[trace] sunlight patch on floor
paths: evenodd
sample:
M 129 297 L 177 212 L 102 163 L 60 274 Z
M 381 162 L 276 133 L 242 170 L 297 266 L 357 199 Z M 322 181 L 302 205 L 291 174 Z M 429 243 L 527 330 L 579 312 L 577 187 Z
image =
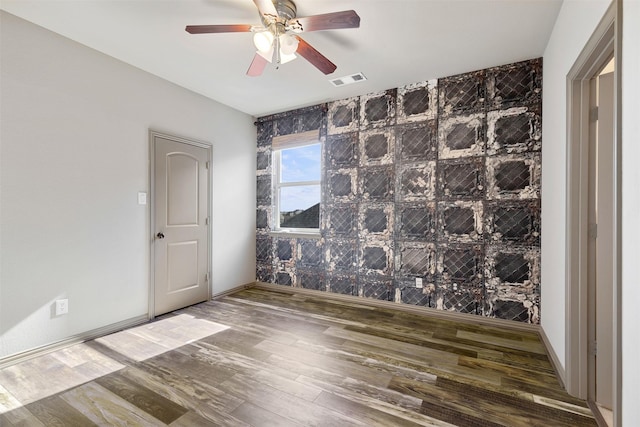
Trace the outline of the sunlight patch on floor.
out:
M 4 413 L 92 380 L 124 368 L 123 365 L 84 344 L 77 344 L 5 368 L 0 371 L 0 413 Z
M 206 337 L 228 329 L 228 326 L 182 314 L 153 322 L 94 340 L 135 361 L 142 361 Z
M 15 411 L 25 405 L 56 394 L 122 369 L 124 365 L 85 344 L 77 344 L 8 367 L 0 370 L 0 415 L 14 410 L 14 417 L 21 413 Z M 226 325 L 201 319 L 185 314 L 180 314 L 99 338 L 93 341 L 103 345 L 129 359 L 139 362 L 228 329 Z

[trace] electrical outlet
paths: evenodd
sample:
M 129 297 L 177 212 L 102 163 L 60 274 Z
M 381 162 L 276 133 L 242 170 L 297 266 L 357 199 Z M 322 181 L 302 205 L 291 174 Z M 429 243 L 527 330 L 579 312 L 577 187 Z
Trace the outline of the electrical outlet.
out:
M 423 279 L 419 277 L 416 277 L 415 280 L 415 284 L 416 288 L 420 289 L 423 288 Z
M 68 304 L 68 299 L 61 299 L 55 301 L 55 312 L 56 316 L 67 314 L 69 309 Z

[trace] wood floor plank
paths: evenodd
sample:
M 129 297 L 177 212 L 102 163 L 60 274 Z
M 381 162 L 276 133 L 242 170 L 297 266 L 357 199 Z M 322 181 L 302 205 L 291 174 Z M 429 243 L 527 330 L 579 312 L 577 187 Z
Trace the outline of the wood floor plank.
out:
M 26 407 L 28 411 L 38 418 L 40 422 L 47 426 L 92 426 L 97 425 L 80 412 L 58 396 L 54 396 L 46 398 L 30 404 Z
M 556 376 L 547 372 L 541 372 L 540 370 L 528 369 L 503 364 L 488 360 L 476 358 L 469 358 L 462 356 L 458 359 L 458 365 L 479 370 L 485 370 L 490 372 L 494 372 L 502 376 L 514 378 L 538 384 L 542 383 L 551 386 L 560 386 L 560 385 Z
M 469 357 L 477 357 L 478 355 L 477 349 L 467 345 L 457 345 L 454 343 L 438 340 L 430 339 L 426 337 L 407 336 L 395 334 L 391 332 L 370 327 L 360 328 L 348 326 L 344 329 L 370 335 L 416 345 L 455 354 L 462 355 Z
M 446 406 L 433 401 L 423 401 L 422 408 L 422 413 L 426 414 L 446 422 L 449 421 L 459 427 L 505 427 L 505 425 L 496 423 L 482 418 L 481 414 L 472 415 L 458 410 L 452 409 Z
M 487 370 L 480 370 L 463 366 L 458 363 L 459 354 L 455 353 L 450 353 L 444 350 L 437 350 L 401 341 L 396 341 L 390 338 L 381 338 L 376 334 L 372 336 L 362 333 L 354 332 L 350 330 L 330 328 L 327 332 L 345 338 L 350 338 L 356 342 L 347 341 L 342 347 L 358 351 L 357 348 L 370 350 L 372 356 L 385 361 L 393 365 L 423 370 L 431 374 L 442 375 L 458 375 L 474 380 L 478 379 L 495 384 L 500 384 L 501 374 Z
M 315 385 L 335 395 L 363 405 L 370 410 L 376 410 L 406 421 L 413 422 L 422 425 L 433 426 L 450 425 L 446 423 L 421 413 L 422 400 L 387 388 L 381 388 L 373 386 L 364 382 L 348 378 L 338 379 L 327 376 L 320 372 L 316 371 L 307 376 L 301 376 L 298 381 Z
M 435 381 L 436 375 L 424 371 L 423 365 L 404 363 L 388 356 L 384 350 L 378 347 L 370 346 L 358 346 L 359 343 L 353 343 L 343 342 L 339 344 L 330 344 L 325 342 L 320 344 L 315 343 L 313 340 L 300 340 L 294 344 L 295 347 L 304 349 L 319 354 L 354 363 L 378 371 L 387 373 L 396 376 L 404 376 L 425 381 Z M 411 358 L 407 355 L 407 359 Z
M 162 396 L 146 387 L 136 383 L 121 375 L 117 374 L 113 374 L 97 379 L 96 382 L 105 388 L 164 423 L 169 424 L 177 419 L 186 413 L 187 409 Z
M 250 378 L 234 376 L 220 385 L 221 389 L 237 396 L 241 396 L 247 401 L 266 410 L 274 412 L 292 421 L 305 425 L 318 425 L 363 426 L 365 424 L 328 409 L 263 384 Z
M 471 385 L 446 379 L 438 379 L 436 385 L 441 388 L 458 393 L 463 393 L 468 396 L 473 395 L 480 401 L 489 401 L 494 406 L 503 407 L 506 412 L 510 408 L 517 408 L 523 416 L 527 416 L 536 420 L 539 425 L 543 425 L 550 419 L 566 424 L 568 426 L 594 426 L 594 421 L 593 417 L 587 417 L 577 414 L 564 411 L 557 408 L 541 405 L 536 402 L 520 399 L 518 397 L 503 393 L 500 393 Z
M 472 397 L 465 395 L 464 400 L 456 399 L 457 395 L 434 385 L 422 383 L 403 378 L 393 378 L 390 388 L 396 391 L 409 394 L 422 400 L 423 413 L 433 416 L 447 422 L 463 422 L 463 426 L 472 425 L 481 425 L 481 420 L 489 427 L 504 425 L 511 427 L 526 427 L 530 425 L 528 419 L 523 419 L 511 413 L 504 414 L 499 412 L 495 413 L 491 411 L 492 406 Z M 424 411 L 425 407 L 431 410 Z
M 478 357 L 490 358 L 500 360 L 498 359 L 513 355 L 533 359 L 537 359 L 546 364 L 549 363 L 547 353 L 533 352 L 507 347 L 489 342 L 485 342 L 469 339 L 463 336 L 458 336 L 458 332 L 454 331 L 454 336 L 449 333 L 444 333 L 441 329 L 433 334 L 433 342 L 446 343 L 453 346 L 463 348 L 471 348 L 476 350 Z
M 196 407 L 195 412 L 190 411 L 169 425 L 174 426 L 195 426 L 200 427 L 204 426 L 227 427 L 255 427 L 225 412 L 218 412 L 207 406 Z
M 474 425 L 475 419 L 482 419 L 488 426 L 501 425 L 512 427 L 521 427 L 536 426 L 545 427 L 550 425 L 550 419 L 557 426 L 595 426 L 595 419 L 565 414 L 560 417 L 550 408 L 504 394 L 491 392 L 485 389 L 476 388 L 472 386 L 444 379 L 438 379 L 435 385 L 427 384 L 402 378 L 394 378 L 389 387 L 395 390 L 406 392 L 423 399 L 423 408 L 431 408 L 434 414 L 445 416 L 444 421 L 451 421 L 450 415 L 458 413 L 461 419 L 468 423 L 462 425 Z M 464 395 L 464 400 L 458 397 Z
M 185 378 L 170 370 L 161 369 L 151 365 L 141 364 L 136 367 L 126 368 L 123 374 L 140 384 L 155 391 L 162 396 L 190 410 L 197 412 L 203 409 L 208 409 L 204 412 L 229 413 L 242 403 L 242 399 L 231 396 L 204 382 Z
M 306 364 L 312 366 L 318 366 L 325 370 L 331 371 L 340 375 L 349 376 L 355 379 L 360 379 L 379 386 L 385 387 L 389 382 L 393 375 L 361 366 L 355 363 L 332 358 L 318 354 L 292 346 L 279 345 L 268 340 L 265 340 L 256 346 L 261 349 L 291 360 L 301 361 Z
M 539 342 L 527 341 L 508 339 L 487 334 L 471 332 L 460 330 L 458 330 L 457 335 L 459 338 L 484 344 L 488 343 L 511 350 L 518 350 L 530 353 L 534 353 L 544 355 L 546 356 L 546 352 L 543 345 Z
M 42 427 L 46 426 L 25 407 L 20 407 L 10 411 L 0 414 L 0 426 L 31 427 Z
M 205 361 L 194 358 L 181 352 L 185 349 L 180 348 L 169 353 L 165 353 L 145 361 L 144 364 L 158 367 L 173 371 L 185 378 L 191 379 L 214 386 L 224 381 L 235 374 L 233 370 L 222 367 L 216 366 Z
M 435 358 L 444 363 L 457 364 L 459 355 L 443 350 L 435 349 L 412 343 L 408 343 L 402 340 L 399 340 L 392 336 L 381 336 L 378 334 L 372 334 L 367 331 L 355 331 L 350 328 L 337 328 L 334 327 L 326 329 L 325 333 L 346 340 L 353 341 L 379 348 L 388 349 L 415 355 L 416 357 Z
M 205 344 L 204 343 L 233 352 L 243 355 L 252 359 L 261 360 L 266 359 L 269 355 L 269 353 L 258 350 L 252 347 L 264 339 L 263 337 L 253 334 L 246 333 L 235 329 L 229 329 L 225 331 L 202 339 L 197 342 Z
M 143 363 L 135 367 L 126 368 L 123 372 L 127 377 L 146 386 L 166 398 L 190 410 L 189 412 L 172 423 L 176 425 L 190 425 L 194 422 L 196 426 L 210 425 L 229 427 L 248 427 L 249 425 L 229 414 L 245 401 L 240 398 L 233 396 L 205 383 L 192 379 L 186 379 L 167 368 L 167 370 Z M 206 420 L 198 424 L 197 420 Z
M 287 359 L 274 355 L 269 358 L 270 362 L 277 366 L 286 367 L 299 374 L 297 381 L 315 386 L 329 392 L 346 398 L 352 401 L 360 403 L 370 409 L 376 409 L 403 419 L 425 425 L 441 425 L 439 424 L 432 424 L 434 420 L 426 418 L 419 414 L 421 400 L 416 398 L 398 393 L 386 387 L 376 386 L 367 382 L 347 377 L 343 375 L 325 370 L 320 367 L 308 365 L 303 363 Z
M 206 418 L 195 412 L 188 412 L 170 424 L 171 427 L 201 427 L 210 425 L 214 425 L 212 421 Z M 234 425 L 241 427 L 247 427 L 250 425 L 244 423 L 238 419 L 235 419 L 236 424 Z M 226 425 L 224 424 L 217 424 L 220 425 Z
M 249 402 L 245 402 L 233 411 L 232 415 L 243 421 L 244 421 L 253 426 L 268 427 L 292 427 L 301 426 L 301 424 L 296 423 L 275 413 L 255 405 Z
M 359 326 L 373 323 L 383 323 L 384 317 L 389 319 L 393 317 L 393 313 L 384 311 L 364 309 L 360 307 L 337 304 L 333 301 L 319 301 L 305 298 L 304 300 L 295 301 L 291 300 L 276 300 L 269 302 L 283 312 L 288 313 L 304 313 L 309 318 L 321 320 L 325 319 Z M 266 308 L 266 305 L 261 302 L 258 302 L 245 298 L 244 301 L 240 295 L 235 295 L 229 300 L 243 301 L 244 303 L 251 304 Z
M 106 426 L 125 426 L 134 425 L 142 427 L 152 427 L 160 425 L 159 420 L 155 418 L 140 408 L 111 393 L 106 389 L 94 382 L 91 382 L 62 393 L 59 397 L 97 425 Z
M 534 384 L 514 378 L 503 377 L 501 384 L 504 387 L 509 389 L 513 388 L 525 391 L 538 396 L 550 398 L 560 401 L 586 407 L 587 405 L 585 401 L 576 398 L 570 395 L 564 390 L 554 387 L 549 387 L 544 385 Z
M 490 354 L 484 353 L 478 355 L 478 359 L 492 361 L 512 367 L 531 370 L 535 370 L 544 374 L 551 375 L 556 375 L 553 367 L 548 359 L 542 359 L 538 357 L 531 357 L 528 355 L 519 355 L 507 353 L 502 353 Z
M 473 382 L 481 382 L 485 384 L 492 384 L 499 386 L 503 377 L 498 373 L 490 370 L 473 369 L 445 360 L 441 361 L 438 357 L 425 357 L 419 354 L 414 354 L 392 350 L 393 346 L 386 348 L 375 347 L 357 342 L 347 342 L 343 345 L 345 350 L 359 354 L 369 355 L 373 359 L 388 365 L 387 371 L 399 376 L 406 376 L 390 367 L 395 367 L 417 371 L 423 373 L 412 378 L 423 380 L 429 382 L 430 380 L 425 378 L 441 377 L 452 378 L 465 378 L 466 381 Z
M 536 403 L 554 408 L 565 411 L 571 413 L 580 415 L 588 418 L 593 417 L 593 413 L 589 407 L 586 403 L 581 401 L 576 404 L 541 396 L 532 395 L 532 401 L 536 402 Z
M 415 422 L 398 417 L 341 396 L 329 392 L 323 391 L 315 401 L 315 403 L 326 408 L 337 411 L 347 416 L 363 420 L 367 425 L 372 427 L 376 426 L 383 427 L 393 426 L 412 427 L 416 427 L 422 425 Z
M 423 426 L 594 427 L 596 421 L 586 403 L 567 394 L 558 381 L 537 331 L 506 329 L 499 326 L 456 321 L 441 317 L 408 313 L 389 307 L 362 305 L 358 299 L 334 301 L 288 288 L 279 293 L 264 289 L 250 289 L 163 315 L 143 327 L 85 343 L 86 348 L 61 351 L 0 372 L 0 380 L 19 388 L 0 395 L 0 424 L 10 426 L 122 424 L 189 426 L 207 425 L 236 427 L 313 425 L 322 426 Z M 53 381 L 38 391 L 32 384 L 45 382 L 50 374 Z M 32 403 L 27 400 L 37 391 L 43 395 Z
M 313 402 L 322 391 L 322 390 L 314 386 L 298 382 L 267 371 L 259 370 L 250 374 L 251 378 L 263 384 L 267 385 L 276 389 L 292 395 L 308 401 Z

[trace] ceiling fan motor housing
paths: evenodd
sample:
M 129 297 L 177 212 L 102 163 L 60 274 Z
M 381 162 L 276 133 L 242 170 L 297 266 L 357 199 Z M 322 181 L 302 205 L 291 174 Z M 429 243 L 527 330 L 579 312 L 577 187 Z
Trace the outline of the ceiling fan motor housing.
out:
M 297 10 L 296 6 L 294 2 L 290 0 L 274 0 L 274 5 L 280 17 L 285 20 L 289 20 L 296 17 Z

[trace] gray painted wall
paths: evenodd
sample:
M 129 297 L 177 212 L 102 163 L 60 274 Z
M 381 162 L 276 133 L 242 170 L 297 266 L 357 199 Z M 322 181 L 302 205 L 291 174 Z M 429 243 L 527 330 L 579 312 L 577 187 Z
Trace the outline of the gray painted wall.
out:
M 220 292 L 254 280 L 255 132 L 253 118 L 1 11 L 0 184 L 0 357 L 14 354 L 148 313 L 150 235 L 148 206 L 137 205 L 137 192 L 149 191 L 148 128 L 213 143 L 213 292 Z M 52 305 L 56 298 L 69 298 L 69 315 L 53 317 Z

